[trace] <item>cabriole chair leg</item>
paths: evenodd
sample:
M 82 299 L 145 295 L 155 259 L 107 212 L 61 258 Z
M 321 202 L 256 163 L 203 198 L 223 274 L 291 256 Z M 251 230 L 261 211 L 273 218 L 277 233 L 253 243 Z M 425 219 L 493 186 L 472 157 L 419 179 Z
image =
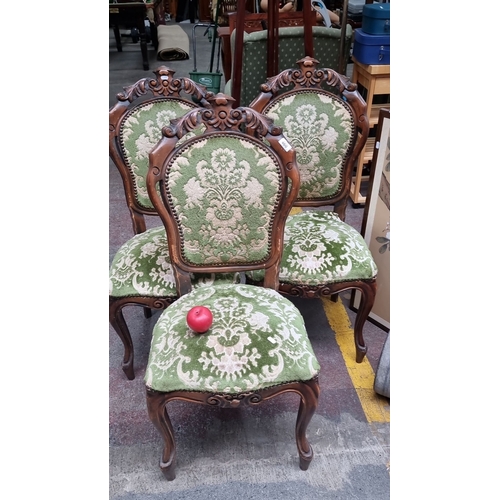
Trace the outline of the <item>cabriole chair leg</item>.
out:
M 354 332 L 356 351 L 356 362 L 361 364 L 367 352 L 366 345 L 363 336 L 363 328 L 374 303 L 376 292 L 376 282 L 364 283 L 356 288 L 361 292 L 361 298 L 354 325 Z
M 301 399 L 296 422 L 296 439 L 299 456 L 299 465 L 301 470 L 307 470 L 313 458 L 313 450 L 306 436 L 306 431 L 310 421 L 317 408 L 319 394 L 320 390 L 318 380 L 313 380 L 300 384 L 300 389 Z
M 135 378 L 134 365 L 134 352 L 132 339 L 121 309 L 127 304 L 120 304 L 116 302 L 110 304 L 109 320 L 111 325 L 119 336 L 124 346 L 124 355 L 122 363 L 122 369 L 129 380 L 133 380 Z
M 165 396 L 165 394 L 152 392 L 146 389 L 147 403 L 148 414 L 151 420 L 160 433 L 163 438 L 164 446 L 160 463 L 160 469 L 167 480 L 171 481 L 175 479 L 176 475 L 175 471 L 176 447 L 171 421 L 168 415 L 166 406 L 169 400 Z

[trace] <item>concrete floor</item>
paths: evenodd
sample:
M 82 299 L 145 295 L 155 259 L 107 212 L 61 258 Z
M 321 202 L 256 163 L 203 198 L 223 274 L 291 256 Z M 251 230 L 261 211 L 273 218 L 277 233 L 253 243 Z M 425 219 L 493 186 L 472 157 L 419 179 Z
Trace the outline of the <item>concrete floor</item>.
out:
M 321 364 L 319 407 L 308 428 L 308 436 L 315 454 L 308 471 L 300 471 L 294 436 L 294 425 L 299 397 L 292 395 L 276 398 L 257 408 L 219 409 L 179 402 L 172 403 L 169 409 L 178 445 L 177 478 L 172 482 L 166 481 L 158 467 L 163 441 L 147 416 L 143 378 L 152 330 L 159 313 L 146 320 L 141 308 L 129 307 L 125 312 L 136 348 L 136 379 L 128 381 L 121 370 L 123 348 L 114 330 L 109 329 L 109 494 L 112 500 L 195 499 L 233 500 L 237 499 L 349 499 L 386 500 L 390 498 L 389 451 L 389 400 L 373 392 L 374 375 L 387 333 L 370 323 L 366 324 L 364 334 L 368 349 L 367 359 L 358 366 L 342 351 L 341 332 L 332 330 L 331 314 L 322 300 L 293 299 L 304 316 L 313 347 Z M 168 62 L 157 61 L 154 47 L 149 46 L 150 71 L 143 71 L 139 45 L 124 37 L 124 50 L 119 54 L 110 30 L 109 59 L 109 105 L 114 104 L 116 93 L 139 79 L 151 75 L 153 69 L 163 64 L 175 69 L 177 76 L 188 76 L 193 67 L 193 60 Z M 131 222 L 124 198 L 122 183 L 118 172 L 110 161 L 109 174 L 110 260 L 120 245 L 133 235 Z M 211 46 L 200 28 L 197 47 L 198 70 L 209 64 Z M 363 210 L 349 207 L 346 221 L 360 230 Z M 349 309 L 349 292 L 341 296 L 349 320 L 354 321 L 355 313 Z M 179 23 L 191 38 L 192 24 Z M 159 225 L 159 220 L 151 219 L 148 226 Z M 379 413 L 369 410 L 378 406 Z

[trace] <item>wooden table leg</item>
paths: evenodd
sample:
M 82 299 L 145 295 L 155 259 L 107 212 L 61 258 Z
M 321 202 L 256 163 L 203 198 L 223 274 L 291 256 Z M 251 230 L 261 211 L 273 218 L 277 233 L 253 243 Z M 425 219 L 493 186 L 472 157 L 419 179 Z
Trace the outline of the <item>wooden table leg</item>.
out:
M 143 63 L 143 70 L 149 70 L 148 51 L 147 44 L 147 40 L 144 20 L 141 15 L 141 17 L 138 23 L 139 34 L 140 38 L 140 46 L 142 55 Z
M 122 52 L 122 48 L 121 37 L 119 27 L 118 25 L 114 25 L 113 28 L 114 36 L 116 43 L 118 52 Z

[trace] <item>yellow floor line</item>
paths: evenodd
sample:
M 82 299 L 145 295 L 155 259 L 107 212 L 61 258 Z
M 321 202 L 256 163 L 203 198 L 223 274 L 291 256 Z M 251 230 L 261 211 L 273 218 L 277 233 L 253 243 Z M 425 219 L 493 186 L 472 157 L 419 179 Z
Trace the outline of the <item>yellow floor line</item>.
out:
M 358 364 L 355 360 L 355 351 L 353 331 L 350 320 L 339 295 L 339 299 L 336 303 L 327 298 L 322 298 L 323 306 L 329 323 L 334 332 L 346 366 L 368 422 L 390 422 L 390 412 L 388 400 L 380 396 L 374 391 L 373 387 L 375 376 L 374 372 L 366 356 L 362 363 Z

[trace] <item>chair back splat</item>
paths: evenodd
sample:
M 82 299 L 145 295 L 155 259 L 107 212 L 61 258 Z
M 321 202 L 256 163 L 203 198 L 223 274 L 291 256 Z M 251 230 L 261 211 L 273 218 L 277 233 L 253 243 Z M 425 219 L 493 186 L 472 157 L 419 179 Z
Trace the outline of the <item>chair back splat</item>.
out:
M 173 400 L 236 408 L 241 404 L 254 406 L 280 394 L 292 392 L 300 395 L 295 432 L 300 468 L 306 470 L 314 455 L 306 436 L 306 429 L 317 407 L 319 365 L 311 346 L 302 316 L 290 301 L 277 292 L 279 268 L 283 251 L 285 222 L 298 193 L 299 175 L 294 150 L 271 119 L 249 108 L 233 108 L 234 99 L 223 94 L 206 97 L 212 108 L 192 110 L 163 129 L 161 139 L 150 154 L 147 181 L 148 193 L 166 229 L 170 256 L 179 298 L 163 312 L 153 330 L 149 359 L 145 377 L 148 414 L 165 441 L 159 466 L 168 480 L 174 479 L 176 450 L 173 428 L 167 413 L 167 404 Z M 245 284 L 218 284 L 194 288 L 190 278 L 191 273 L 221 273 L 246 272 L 263 269 L 263 288 Z M 187 314 L 197 305 L 210 309 L 214 320 L 205 333 L 195 333 L 187 323 Z M 192 135 L 201 126 L 205 131 L 203 135 Z

